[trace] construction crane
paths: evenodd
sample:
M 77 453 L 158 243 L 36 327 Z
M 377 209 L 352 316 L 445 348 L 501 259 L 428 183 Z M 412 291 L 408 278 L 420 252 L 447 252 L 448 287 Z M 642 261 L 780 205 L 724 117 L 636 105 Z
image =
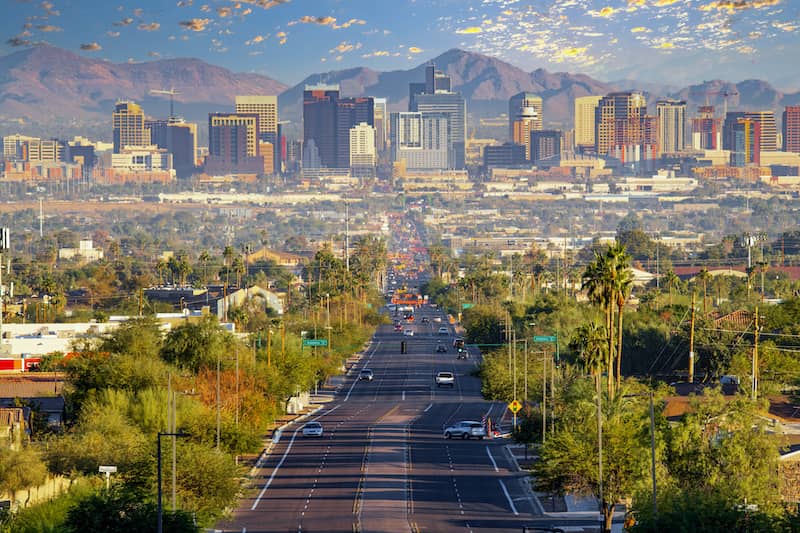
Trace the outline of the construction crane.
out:
M 709 96 L 715 96 L 722 97 L 723 101 L 723 112 L 722 117 L 725 118 L 727 114 L 727 110 L 728 98 L 732 96 L 739 96 L 739 93 L 734 90 L 730 91 L 723 89 L 714 91 L 708 91 L 699 94 L 704 94 L 706 99 L 706 106 L 710 105 L 709 104 Z
M 169 117 L 171 120 L 174 116 L 174 96 L 181 94 L 180 92 L 175 90 L 173 87 L 168 90 L 164 89 L 151 89 L 148 94 L 155 95 L 169 95 L 170 99 L 170 113 Z

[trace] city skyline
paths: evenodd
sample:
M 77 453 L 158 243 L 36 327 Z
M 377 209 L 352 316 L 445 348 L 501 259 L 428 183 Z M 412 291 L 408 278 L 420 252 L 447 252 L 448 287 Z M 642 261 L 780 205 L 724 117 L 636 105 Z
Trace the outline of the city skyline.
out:
M 8 1 L 13 6 L 0 23 L 4 33 L 0 54 L 5 55 L 24 47 L 45 42 L 91 57 L 119 63 L 192 56 L 238 71 L 260 73 L 287 84 L 295 84 L 311 73 L 363 66 L 381 71 L 410 68 L 449 49 L 458 48 L 495 57 L 530 71 L 537 68 L 584 73 L 606 81 L 629 79 L 680 84 L 715 78 L 735 80 L 762 78 L 783 89 L 800 89 L 800 74 L 785 67 L 785 59 L 799 52 L 800 4 L 786 0 L 733 1 L 729 0 L 631 0 L 599 2 L 584 0 L 553 1 L 533 6 L 513 0 L 398 2 L 389 10 L 376 9 L 373 2 L 323 0 L 312 5 L 284 0 L 210 1 L 206 3 L 182 0 L 166 8 L 163 3 L 145 0 L 134 6 L 96 4 L 72 5 L 56 1 Z

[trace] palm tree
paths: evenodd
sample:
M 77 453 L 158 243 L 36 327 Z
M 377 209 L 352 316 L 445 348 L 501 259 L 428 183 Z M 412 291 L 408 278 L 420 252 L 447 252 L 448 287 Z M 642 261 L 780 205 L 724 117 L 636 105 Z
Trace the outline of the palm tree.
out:
M 168 269 L 168 263 L 161 257 L 156 264 L 156 269 L 158 273 L 159 277 L 159 285 L 164 285 L 164 274 Z
M 210 254 L 206 249 L 200 253 L 199 258 L 200 262 L 203 264 L 203 281 L 206 286 L 208 282 L 207 271 L 207 265 L 211 258 Z
M 663 275 L 664 283 L 667 287 L 669 292 L 669 305 L 672 306 L 672 299 L 673 289 L 677 287 L 680 281 L 678 277 L 672 269 L 670 269 Z
M 597 305 L 604 311 L 607 336 L 606 368 L 608 373 L 608 380 L 607 387 L 609 396 L 613 396 L 614 381 L 613 376 L 614 337 L 613 333 L 614 323 L 613 317 L 615 300 L 613 289 L 613 265 L 608 254 L 602 254 L 596 251 L 594 259 L 587 267 L 583 274 L 582 289 L 587 291 L 588 299 Z
M 613 267 L 612 288 L 614 295 L 614 300 L 617 306 L 617 341 L 616 364 L 616 384 L 618 390 L 621 382 L 621 362 L 623 335 L 622 331 L 623 321 L 623 310 L 625 303 L 630 295 L 633 281 L 633 273 L 630 267 L 631 256 L 627 253 L 623 244 L 617 242 L 608 248 L 607 255 Z
M 579 352 L 579 359 L 583 364 L 586 372 L 592 375 L 597 385 L 601 374 L 606 352 L 607 342 L 607 337 L 605 327 L 597 321 L 594 320 L 583 324 L 577 328 L 570 343 L 570 348 L 575 351 Z
M 703 315 L 707 317 L 707 289 L 708 283 L 712 278 L 712 277 L 707 268 L 703 267 L 698 273 L 695 280 L 701 282 L 703 287 Z
M 238 288 L 241 288 L 242 284 L 242 276 L 245 272 L 245 266 L 241 256 L 236 256 L 233 261 L 232 268 L 236 275 L 237 285 Z
M 234 256 L 234 249 L 230 246 L 225 246 L 223 253 L 223 258 L 226 272 L 226 276 L 225 287 L 229 286 L 229 276 L 233 258 Z

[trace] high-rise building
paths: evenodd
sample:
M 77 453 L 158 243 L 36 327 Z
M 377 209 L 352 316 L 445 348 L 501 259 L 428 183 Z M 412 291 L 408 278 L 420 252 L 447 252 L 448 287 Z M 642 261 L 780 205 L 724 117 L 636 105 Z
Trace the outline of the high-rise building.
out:
M 714 116 L 714 107 L 710 105 L 698 106 L 698 113 L 696 117 L 692 119 L 692 148 L 699 150 L 716 150 L 720 148 L 720 120 Z
M 168 151 L 173 157 L 173 166 L 179 179 L 191 176 L 196 169 L 197 147 L 197 125 L 193 123 L 188 123 L 179 118 L 172 118 L 168 120 L 145 120 L 145 127 L 150 131 L 151 143 Z
M 760 124 L 760 151 L 778 151 L 777 129 L 775 115 L 774 111 L 768 110 L 763 111 L 749 111 L 745 112 L 745 118 L 753 120 Z
M 530 159 L 534 164 L 538 164 L 542 160 L 550 159 L 560 157 L 561 153 L 561 131 L 554 130 L 531 131 L 530 138 L 530 147 L 531 155 Z
M 800 153 L 800 105 L 795 105 L 791 106 L 786 106 L 783 112 L 782 122 L 783 150 L 787 152 Z
M 435 168 L 464 169 L 466 164 L 466 102 L 462 95 L 451 91 L 451 82 L 449 77 L 440 71 L 436 71 L 434 64 L 428 64 L 425 69 L 426 79 L 424 83 L 411 83 L 409 87 L 409 112 L 420 112 L 424 116 L 443 116 L 447 118 L 448 124 L 447 131 L 448 161 L 445 166 Z
M 259 157 L 258 125 L 259 117 L 255 114 L 219 113 L 211 113 L 209 117 L 209 154 L 206 161 L 206 172 L 249 172 L 261 174 L 264 168 L 263 158 Z
M 534 131 L 541 131 L 543 126 L 543 121 L 542 117 L 543 107 L 542 98 L 532 93 L 522 92 L 512 96 L 509 100 L 509 121 L 510 135 L 512 143 L 524 145 L 526 150 L 526 156 L 530 161 L 531 155 L 530 134 Z
M 656 111 L 658 132 L 656 140 L 659 154 L 676 154 L 684 151 L 686 145 L 685 141 L 686 121 L 685 117 L 686 105 L 686 101 L 666 100 L 660 100 L 656 102 Z
M 24 144 L 29 141 L 40 140 L 40 138 L 27 136 L 19 134 L 15 134 L 3 137 L 3 158 L 7 160 L 21 160 L 22 158 Z
M 313 140 L 320 166 L 328 168 L 337 168 L 337 154 L 336 137 L 337 127 L 336 114 L 337 108 L 336 104 L 339 99 L 339 85 L 316 85 L 314 86 L 306 86 L 303 95 L 303 131 L 304 151 L 303 162 L 307 161 L 305 155 L 309 141 Z
M 451 92 L 451 78 L 442 71 L 437 71 L 434 64 L 432 63 L 426 65 L 425 74 L 425 94 L 433 94 L 437 92 Z
M 336 158 L 334 168 L 350 168 L 350 130 L 358 124 L 364 123 L 374 128 L 374 99 L 370 97 L 356 97 L 354 98 L 340 98 L 336 103 L 336 128 L 335 132 Z
M 584 96 L 575 98 L 575 146 L 579 151 L 588 150 L 594 150 L 595 146 L 595 117 L 598 104 L 603 96 Z
M 25 141 L 23 148 L 25 156 L 24 155 L 23 160 L 31 162 L 55 162 L 64 160 L 64 146 L 62 142 L 54 139 L 44 140 L 46 139 L 36 139 Z
M 374 125 L 376 137 L 375 142 L 376 149 L 378 153 L 382 153 L 386 151 L 389 135 L 389 120 L 387 102 L 387 98 L 374 98 Z
M 483 158 L 483 163 L 485 168 L 489 168 L 496 167 L 505 168 L 529 165 L 529 160 L 525 153 L 526 148 L 523 144 L 505 143 L 502 145 L 492 145 L 484 147 Z
M 595 120 L 595 135 L 596 151 L 598 155 L 607 155 L 617 153 L 629 153 L 632 147 L 642 146 L 642 119 L 646 114 L 646 101 L 644 96 L 637 92 L 615 92 L 603 97 L 598 103 Z
M 273 95 L 251 95 L 247 96 L 235 96 L 235 111 L 239 114 L 256 114 L 259 118 L 259 140 L 269 142 L 274 145 L 277 141 L 278 107 L 277 96 Z
M 460 93 L 446 92 L 438 92 L 434 94 L 420 94 L 415 97 L 415 109 L 409 110 L 419 112 L 425 115 L 441 115 L 447 118 L 448 125 L 447 129 L 448 147 L 448 164 L 445 168 L 456 169 L 460 170 L 465 168 L 466 148 L 466 102 Z
M 736 167 L 744 167 L 750 165 L 760 165 L 761 141 L 761 121 L 745 116 L 749 113 L 739 111 L 727 112 L 723 128 L 723 149 L 730 151 L 730 165 Z
M 374 127 L 364 122 L 362 122 L 350 129 L 349 149 L 350 151 L 350 167 L 354 176 L 370 178 L 375 176 L 377 157 L 377 152 L 375 142 L 376 133 Z
M 121 101 L 116 103 L 112 118 L 113 124 L 113 153 L 120 153 L 121 149 L 127 146 L 139 147 L 151 145 L 149 132 L 145 127 L 145 117 L 143 109 L 138 105 L 129 101 Z
M 449 118 L 446 114 L 414 112 L 403 112 L 399 113 L 391 113 L 391 141 L 392 161 L 397 162 L 405 161 L 405 168 L 412 170 L 441 170 L 448 169 L 450 146 L 448 133 L 449 125 Z

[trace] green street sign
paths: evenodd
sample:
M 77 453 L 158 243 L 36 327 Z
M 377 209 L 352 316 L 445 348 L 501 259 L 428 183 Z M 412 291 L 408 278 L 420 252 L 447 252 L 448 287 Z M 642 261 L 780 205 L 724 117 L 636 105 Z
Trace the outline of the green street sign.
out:
M 305 339 L 301 342 L 303 346 L 314 347 L 327 347 L 328 343 L 327 339 Z
M 474 306 L 474 304 L 472 303 L 462 303 L 462 309 L 468 309 Z
M 555 336 L 534 336 L 533 338 L 533 342 L 546 343 L 553 343 L 557 342 L 557 337 Z

